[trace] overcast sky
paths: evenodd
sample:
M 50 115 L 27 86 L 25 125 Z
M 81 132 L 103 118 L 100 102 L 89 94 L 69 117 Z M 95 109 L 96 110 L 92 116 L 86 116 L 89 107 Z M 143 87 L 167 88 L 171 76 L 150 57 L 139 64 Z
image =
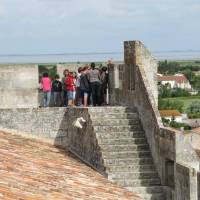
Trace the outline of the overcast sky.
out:
M 98 52 L 123 51 L 123 41 L 128 40 L 142 40 L 149 49 L 153 51 L 168 50 L 200 50 L 200 0 L 0 0 L 0 54 L 13 54 L 50 53 L 85 52 Z

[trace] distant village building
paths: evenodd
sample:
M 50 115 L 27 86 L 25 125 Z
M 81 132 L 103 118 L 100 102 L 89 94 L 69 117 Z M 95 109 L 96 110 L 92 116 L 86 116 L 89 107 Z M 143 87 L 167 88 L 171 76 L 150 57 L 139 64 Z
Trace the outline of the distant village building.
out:
M 162 85 L 166 85 L 168 84 L 170 88 L 174 89 L 175 88 L 180 88 L 188 90 L 191 90 L 192 88 L 189 81 L 185 76 L 186 75 L 180 74 L 176 74 L 172 76 L 165 76 L 161 74 L 157 74 L 158 79 L 158 83 L 160 83 Z
M 159 111 L 161 116 L 161 117 L 167 119 L 171 121 L 173 120 L 177 122 L 182 123 L 183 117 L 181 113 L 179 111 L 175 110 L 161 110 Z

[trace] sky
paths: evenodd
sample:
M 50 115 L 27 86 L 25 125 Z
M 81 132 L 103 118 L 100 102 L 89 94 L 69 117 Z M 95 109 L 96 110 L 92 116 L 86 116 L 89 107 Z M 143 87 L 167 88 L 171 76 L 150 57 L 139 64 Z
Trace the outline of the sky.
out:
M 123 41 L 130 40 L 141 40 L 151 51 L 186 50 L 200 50 L 200 27 L 199 23 L 200 17 L 200 0 L 0 0 L 0 54 L 43 54 L 93 52 L 116 52 L 123 51 Z

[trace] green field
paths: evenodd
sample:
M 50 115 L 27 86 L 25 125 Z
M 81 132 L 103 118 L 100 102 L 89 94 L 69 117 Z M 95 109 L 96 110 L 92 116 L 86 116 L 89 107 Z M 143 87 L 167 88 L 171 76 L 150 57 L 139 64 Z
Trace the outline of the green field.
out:
M 181 67 L 190 66 L 200 66 L 200 61 L 198 60 L 194 61 L 196 60 L 188 61 L 184 60 L 186 61 L 174 61 L 178 63 L 179 63 Z
M 163 98 L 162 100 L 178 101 L 180 101 L 184 103 L 183 111 L 186 112 L 187 108 L 191 103 L 195 101 L 199 101 L 200 103 L 200 96 L 192 96 L 188 97 L 183 97 L 169 98 Z

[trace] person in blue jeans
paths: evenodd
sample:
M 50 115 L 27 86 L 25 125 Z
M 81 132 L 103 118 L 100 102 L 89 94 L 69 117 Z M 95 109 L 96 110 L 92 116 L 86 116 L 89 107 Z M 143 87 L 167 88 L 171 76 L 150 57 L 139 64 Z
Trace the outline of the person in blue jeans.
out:
M 67 69 L 65 69 L 63 73 L 64 76 L 62 78 L 62 82 L 61 80 L 62 84 L 62 89 L 63 93 L 62 91 L 62 96 L 63 106 L 66 107 L 67 105 L 68 99 L 67 94 L 66 83 L 66 79 L 69 73 L 69 70 Z
M 83 106 L 86 107 L 88 106 L 88 99 L 90 88 L 89 82 L 87 74 L 88 70 L 88 67 L 86 66 L 82 69 L 80 79 L 80 95 L 83 101 Z
M 51 84 L 51 80 L 48 75 L 49 74 L 45 72 L 43 75 L 43 76 L 40 83 L 41 83 L 41 85 L 43 92 L 43 105 L 44 107 L 48 107 L 50 102 L 51 96 L 51 89 L 52 85 Z
M 55 76 L 55 78 L 52 84 L 52 90 L 53 94 L 54 106 L 60 106 L 61 104 L 61 99 L 62 85 L 61 81 L 58 79 L 60 78 L 58 74 Z
M 90 86 L 92 97 L 93 106 L 100 106 L 100 85 L 101 87 L 100 82 L 100 73 L 98 69 L 96 69 L 95 64 L 96 63 L 91 63 L 91 69 L 88 73 L 89 81 L 90 82 Z

